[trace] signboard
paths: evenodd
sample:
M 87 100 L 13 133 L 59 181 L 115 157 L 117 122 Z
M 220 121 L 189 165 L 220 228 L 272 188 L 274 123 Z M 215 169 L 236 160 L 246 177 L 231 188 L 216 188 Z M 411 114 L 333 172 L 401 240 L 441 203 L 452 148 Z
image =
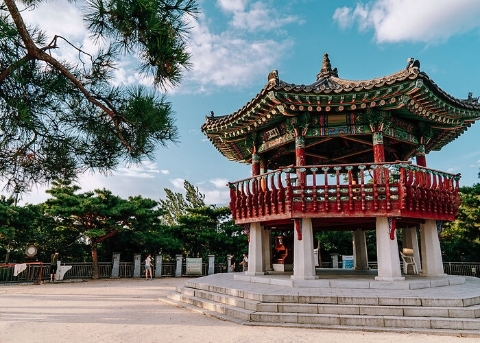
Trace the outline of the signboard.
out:
M 354 267 L 354 259 L 353 255 L 342 255 L 342 265 L 343 269 L 353 269 Z
M 314 249 L 314 261 L 315 267 L 318 267 L 319 265 L 318 253 L 318 249 Z
M 202 258 L 186 258 L 186 275 L 202 275 Z

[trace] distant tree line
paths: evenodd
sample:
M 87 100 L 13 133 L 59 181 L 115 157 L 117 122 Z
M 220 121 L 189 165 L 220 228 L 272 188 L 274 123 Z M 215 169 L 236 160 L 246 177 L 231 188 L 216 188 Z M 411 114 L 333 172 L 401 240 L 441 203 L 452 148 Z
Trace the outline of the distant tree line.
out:
M 205 204 L 203 195 L 187 181 L 184 182 L 186 196 L 166 189 L 167 199 L 158 201 L 138 196 L 123 199 L 114 195 L 106 189 L 80 193 L 80 188 L 68 181 L 55 181 L 52 188 L 47 191 L 52 197 L 43 203 L 34 205 L 16 206 L 11 198 L 0 197 L 0 253 L 5 254 L 5 261 L 17 262 L 26 260 L 25 250 L 28 245 L 36 245 L 38 253 L 35 259 L 46 262 L 50 262 L 50 255 L 56 250 L 60 251 L 61 261 L 92 261 L 94 265 L 94 277 L 98 276 L 98 261 L 111 261 L 113 252 L 121 252 L 121 260 L 132 261 L 134 253 L 151 254 L 162 253 L 165 259 L 174 259 L 175 255 L 181 253 L 188 257 L 201 257 L 206 259 L 209 254 L 224 257 L 232 253 L 239 255 L 247 250 L 248 242 L 242 228 L 234 224 L 229 208 Z
M 67 181 L 55 181 L 47 192 L 52 196 L 42 204 L 17 206 L 12 198 L 0 197 L 0 254 L 5 255 L 5 261 L 22 262 L 26 259 L 25 250 L 28 245 L 36 245 L 38 253 L 36 259 L 47 262 L 55 249 L 59 250 L 62 261 L 94 262 L 94 275 L 98 275 L 97 261 L 111 261 L 113 252 L 120 252 L 122 261 L 132 261 L 134 253 L 151 254 L 162 253 L 165 259 L 173 259 L 180 253 L 187 257 L 201 257 L 205 259 L 210 253 L 224 259 L 229 254 L 240 255 L 247 252 L 248 242 L 242 227 L 235 225 L 229 208 L 205 204 L 203 194 L 188 181 L 184 182 L 185 195 L 165 189 L 167 199 L 157 201 L 139 196 L 122 199 L 105 189 L 81 193 L 79 187 Z M 440 239 L 444 261 L 479 261 L 480 251 L 480 183 L 470 187 L 461 187 L 461 203 L 457 220 L 445 224 Z M 352 255 L 352 232 L 322 231 L 316 233 L 315 240 L 320 243 L 321 261 L 329 261 L 331 252 L 346 255 Z M 366 232 L 367 249 L 370 261 L 376 261 L 375 229 Z M 399 248 L 402 240 L 401 230 L 397 230 Z M 272 232 L 272 236 L 283 233 Z

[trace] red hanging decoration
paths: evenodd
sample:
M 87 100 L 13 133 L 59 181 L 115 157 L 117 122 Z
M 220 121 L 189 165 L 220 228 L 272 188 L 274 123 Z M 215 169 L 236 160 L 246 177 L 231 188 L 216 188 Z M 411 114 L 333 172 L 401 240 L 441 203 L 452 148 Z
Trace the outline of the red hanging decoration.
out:
M 296 219 L 294 219 L 294 223 L 295 229 L 297 233 L 298 240 L 302 240 L 302 219 L 298 218 Z

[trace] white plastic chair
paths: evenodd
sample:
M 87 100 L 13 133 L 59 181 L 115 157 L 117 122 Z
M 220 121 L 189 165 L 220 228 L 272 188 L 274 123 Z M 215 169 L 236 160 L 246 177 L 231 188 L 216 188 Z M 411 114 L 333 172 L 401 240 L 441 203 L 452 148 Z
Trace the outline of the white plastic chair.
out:
M 413 256 L 406 255 L 402 252 L 400 252 L 403 262 L 403 270 L 404 274 L 407 274 L 408 270 L 408 265 L 412 265 L 414 274 L 418 274 L 418 269 L 415 260 Z

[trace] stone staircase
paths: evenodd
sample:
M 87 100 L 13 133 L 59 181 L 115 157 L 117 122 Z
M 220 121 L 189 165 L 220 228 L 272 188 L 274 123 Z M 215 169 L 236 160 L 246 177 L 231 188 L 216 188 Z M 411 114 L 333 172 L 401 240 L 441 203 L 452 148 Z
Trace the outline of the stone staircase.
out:
M 220 319 L 248 325 L 258 325 L 325 328 L 331 329 L 344 328 L 371 331 L 383 331 L 424 332 L 476 336 L 480 336 L 480 288 L 476 289 L 480 284 L 474 280 L 473 292 L 458 290 L 462 285 L 457 286 L 457 292 L 453 288 L 451 296 L 434 297 L 437 289 L 430 289 L 433 295 L 423 297 L 417 294 L 406 294 L 404 290 L 398 296 L 396 290 L 378 293 L 367 290 L 358 290 L 348 289 L 323 295 L 321 290 L 306 288 L 298 290 L 281 288 L 269 289 L 257 284 L 242 282 L 230 283 L 223 285 L 219 282 L 190 280 L 173 292 L 164 300 L 176 305 L 189 308 Z

